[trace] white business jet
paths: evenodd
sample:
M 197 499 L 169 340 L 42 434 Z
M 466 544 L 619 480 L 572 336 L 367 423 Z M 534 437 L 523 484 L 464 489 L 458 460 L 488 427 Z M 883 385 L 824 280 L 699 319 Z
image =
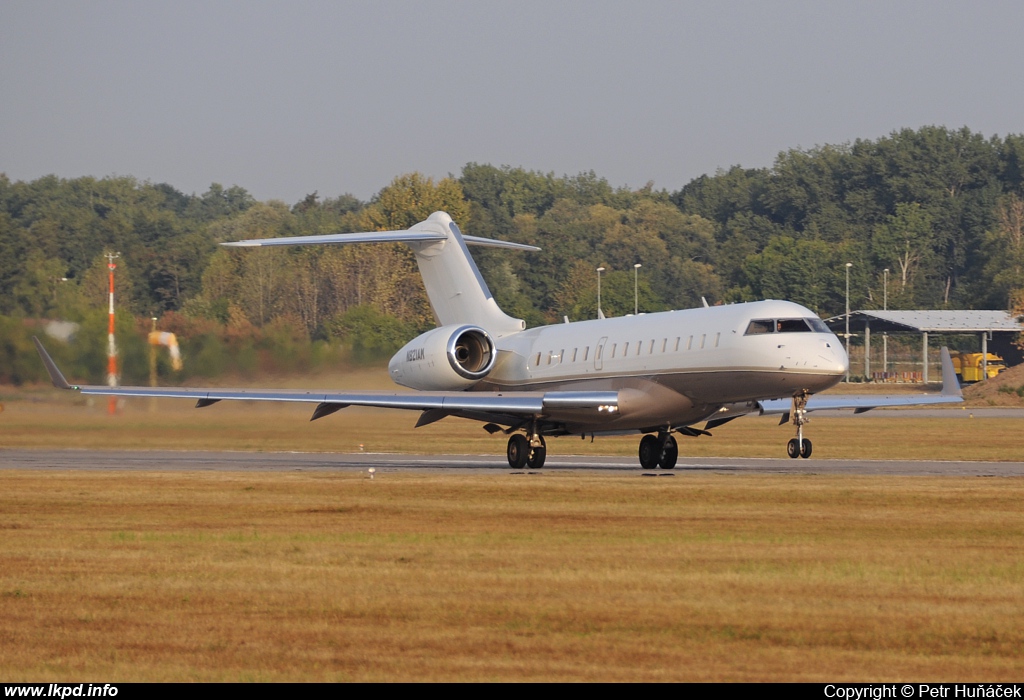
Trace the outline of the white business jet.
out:
M 956 402 L 962 399 L 947 351 L 943 350 L 943 392 L 917 396 L 812 396 L 837 384 L 848 370 L 848 358 L 839 340 L 811 310 L 791 302 L 767 301 L 583 321 L 526 329 L 524 321 L 510 317 L 499 308 L 468 251 L 467 244 L 537 251 L 531 246 L 464 235 L 447 213 L 438 212 L 406 231 L 373 232 L 237 241 L 223 245 L 243 247 L 291 245 L 402 242 L 413 248 L 438 327 L 412 340 L 389 360 L 389 374 L 397 384 L 417 390 L 413 393 L 297 391 L 86 386 L 70 385 L 39 342 L 35 342 L 55 386 L 86 394 L 197 399 L 197 408 L 228 399 L 317 403 L 311 421 L 352 405 L 421 411 L 417 428 L 451 416 L 480 421 L 487 432 L 508 434 L 507 457 L 511 469 L 540 468 L 546 461 L 546 437 L 640 433 L 639 462 L 644 469 L 673 469 L 679 452 L 675 435 L 697 436 L 744 414 L 776 414 L 796 426 L 796 436 L 787 443 L 790 458 L 811 456 L 811 441 L 802 435 L 809 410 L 853 407 L 859 412 L 882 406 Z

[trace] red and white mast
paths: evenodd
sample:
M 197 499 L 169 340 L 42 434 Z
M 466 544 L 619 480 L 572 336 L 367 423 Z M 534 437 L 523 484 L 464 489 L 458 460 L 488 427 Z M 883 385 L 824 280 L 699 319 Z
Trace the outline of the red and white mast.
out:
M 108 387 L 117 388 L 117 351 L 115 339 L 114 292 L 114 272 L 116 268 L 115 259 L 120 257 L 120 253 L 107 253 L 109 274 L 109 312 L 108 335 L 108 358 L 107 381 Z M 108 414 L 115 415 L 117 407 L 117 400 L 116 396 L 110 396 L 108 403 Z

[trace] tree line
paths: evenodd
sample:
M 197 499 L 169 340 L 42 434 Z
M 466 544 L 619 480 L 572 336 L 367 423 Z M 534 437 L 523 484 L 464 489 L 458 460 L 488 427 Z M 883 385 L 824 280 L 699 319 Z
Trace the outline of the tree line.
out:
M 567 176 L 470 162 L 457 174 L 436 181 L 415 173 L 398 177 L 366 202 L 349 195 L 321 199 L 316 191 L 294 204 L 256 201 L 243 187 L 214 185 L 201 195 L 127 177 L 61 179 L 54 175 L 23 183 L 0 175 L 0 365 L 0 382 L 38 379 L 24 319 L 60 318 L 81 323 L 81 347 L 96 345 L 84 337 L 102 333 L 107 287 L 106 251 L 119 253 L 116 290 L 127 333 L 147 327 L 150 316 L 183 337 L 187 354 L 204 359 L 192 372 L 308 366 L 343 346 L 360 358 L 387 354 L 433 322 L 411 252 L 401 245 L 335 246 L 239 250 L 217 245 L 235 239 L 407 228 L 437 210 L 447 210 L 466 233 L 538 245 L 537 253 L 474 249 L 474 254 L 500 306 L 532 325 L 596 316 L 597 267 L 602 266 L 602 308 L 609 316 L 633 312 L 635 278 L 641 312 L 674 308 L 772 298 L 793 299 L 826 317 L 844 312 L 846 263 L 851 263 L 851 305 L 859 308 L 925 308 L 1008 308 L 1024 284 L 1024 136 L 986 137 L 964 128 L 925 127 L 898 131 L 879 139 L 782 152 L 769 169 L 734 167 L 697 178 L 677 191 L 616 188 L 593 172 Z M 102 375 L 101 354 L 79 350 L 76 370 L 96 379 Z

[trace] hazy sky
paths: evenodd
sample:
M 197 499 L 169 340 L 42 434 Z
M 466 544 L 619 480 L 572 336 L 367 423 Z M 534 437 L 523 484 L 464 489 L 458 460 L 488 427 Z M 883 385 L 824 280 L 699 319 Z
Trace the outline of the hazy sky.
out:
M 976 2 L 769 2 L 524 1 L 508 2 L 285 2 L 0 0 L 0 172 L 25 181 L 52 173 L 63 177 L 121 175 L 170 184 L 188 193 L 205 191 L 212 182 L 246 187 L 257 199 L 278 198 L 292 204 L 316 189 L 323 198 L 349 192 L 365 200 L 401 173 L 456 174 L 469 161 L 572 174 L 592 170 L 615 185 L 677 189 L 696 176 L 734 165 L 769 167 L 780 150 L 884 136 L 896 129 L 934 124 L 998 135 L 1024 132 L 1024 2 Z

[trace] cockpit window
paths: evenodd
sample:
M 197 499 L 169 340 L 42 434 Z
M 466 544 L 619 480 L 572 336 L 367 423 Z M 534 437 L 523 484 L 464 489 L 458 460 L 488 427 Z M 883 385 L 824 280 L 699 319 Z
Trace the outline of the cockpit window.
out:
M 827 325 L 819 318 L 814 317 L 806 319 L 807 323 L 811 326 L 813 332 L 820 333 L 831 333 L 831 332 Z
M 745 332 L 746 335 L 773 333 L 794 333 L 798 332 L 831 333 L 828 328 L 818 317 L 810 318 L 770 319 L 757 319 L 750 321 Z
M 749 324 L 745 332 L 745 335 L 749 335 L 770 333 L 774 332 L 774 321 L 770 319 L 765 320 L 752 320 Z
M 777 332 L 782 333 L 807 332 L 811 332 L 811 329 L 805 320 L 801 318 L 796 319 L 779 319 L 777 322 Z

